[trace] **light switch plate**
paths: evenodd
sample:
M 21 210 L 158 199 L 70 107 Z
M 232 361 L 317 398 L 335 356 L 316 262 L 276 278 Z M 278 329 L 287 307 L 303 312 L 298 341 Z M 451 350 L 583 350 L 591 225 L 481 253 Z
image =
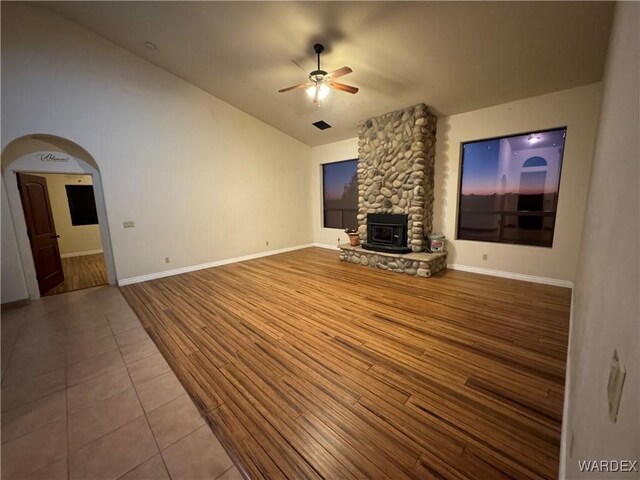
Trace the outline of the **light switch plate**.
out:
M 133 221 L 124 221 L 123 224 L 123 228 L 134 228 L 135 226 L 135 222 Z
M 609 415 L 612 422 L 616 422 L 626 373 L 625 367 L 620 360 L 617 350 L 615 348 L 612 360 L 607 391 L 609 407 Z

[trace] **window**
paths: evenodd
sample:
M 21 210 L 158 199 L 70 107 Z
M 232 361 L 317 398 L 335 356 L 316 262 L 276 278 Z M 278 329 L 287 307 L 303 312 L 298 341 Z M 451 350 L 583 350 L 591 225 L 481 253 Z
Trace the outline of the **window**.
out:
M 358 199 L 357 159 L 333 163 L 323 165 L 323 202 L 324 224 L 324 228 L 356 229 L 358 225 L 357 219 Z
M 457 239 L 552 247 L 561 170 L 566 132 L 566 128 L 557 129 L 462 143 L 462 168 L 459 198 L 458 230 Z
M 90 225 L 98 224 L 94 193 L 92 185 L 65 185 L 72 224 L 73 226 Z

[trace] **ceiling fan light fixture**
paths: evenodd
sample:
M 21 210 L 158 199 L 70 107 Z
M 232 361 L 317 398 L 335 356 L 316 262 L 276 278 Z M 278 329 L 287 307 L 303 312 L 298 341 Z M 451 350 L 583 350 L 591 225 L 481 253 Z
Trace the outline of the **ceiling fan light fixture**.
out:
M 311 98 L 313 98 L 315 94 L 316 88 L 316 86 L 314 85 L 310 85 L 306 90 L 307 95 Z
M 321 100 L 325 99 L 328 95 L 330 91 L 329 87 L 326 84 L 322 83 L 324 84 L 320 84 L 318 88 L 319 88 L 318 98 Z
M 316 105 L 321 106 L 321 102 L 328 97 L 330 90 L 333 89 L 352 94 L 358 93 L 359 89 L 355 87 L 334 81 L 335 79 L 343 76 L 352 73 L 352 69 L 346 66 L 340 68 L 331 72 L 327 72 L 320 69 L 320 54 L 325 48 L 320 44 L 315 44 L 314 49 L 317 55 L 317 69 L 310 72 L 309 77 L 309 82 L 299 84 L 278 90 L 279 93 L 289 92 L 290 90 L 304 89 Z
M 316 83 L 316 84 L 309 86 L 306 90 L 307 95 L 311 98 L 314 98 L 316 94 L 316 88 L 318 91 L 318 100 L 322 100 L 326 98 L 330 92 L 330 88 L 326 84 L 322 83 Z

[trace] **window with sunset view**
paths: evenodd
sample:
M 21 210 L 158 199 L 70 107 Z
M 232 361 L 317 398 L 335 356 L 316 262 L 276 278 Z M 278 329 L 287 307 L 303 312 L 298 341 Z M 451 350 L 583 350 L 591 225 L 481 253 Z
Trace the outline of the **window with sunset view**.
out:
M 325 228 L 356 229 L 358 225 L 357 220 L 358 198 L 357 163 L 357 159 L 325 164 L 323 164 L 323 224 Z
M 562 128 L 463 143 L 462 148 L 462 168 L 460 189 L 457 239 L 470 240 L 551 247 L 553 240 L 566 128 Z

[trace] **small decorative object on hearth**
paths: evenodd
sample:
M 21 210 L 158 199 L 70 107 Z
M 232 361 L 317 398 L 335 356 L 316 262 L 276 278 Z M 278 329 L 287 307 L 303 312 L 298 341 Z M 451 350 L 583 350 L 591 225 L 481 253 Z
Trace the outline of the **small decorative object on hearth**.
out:
M 345 229 L 345 233 L 349 236 L 350 244 L 352 246 L 358 246 L 359 244 L 359 235 L 357 231 L 358 230 L 348 229 L 349 228 Z
M 433 233 L 427 236 L 427 244 L 428 250 L 432 253 L 440 253 L 444 251 L 445 240 L 445 236 L 437 233 Z

